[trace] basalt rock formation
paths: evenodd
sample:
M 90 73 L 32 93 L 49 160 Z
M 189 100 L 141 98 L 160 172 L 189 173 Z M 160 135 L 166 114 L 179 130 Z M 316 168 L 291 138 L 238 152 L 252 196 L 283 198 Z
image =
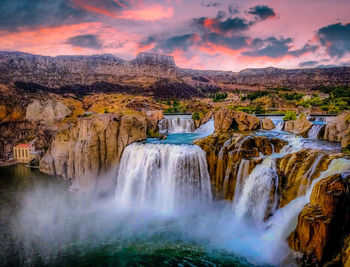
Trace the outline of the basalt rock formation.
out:
M 243 158 L 249 160 L 249 169 L 248 174 L 253 170 L 256 165 L 262 162 L 263 158 L 258 158 L 260 153 L 264 155 L 271 155 L 274 151 L 278 153 L 282 147 L 289 142 L 276 138 L 271 138 L 260 136 L 250 136 L 245 134 L 233 133 L 232 134 L 226 133 L 216 133 L 203 139 L 196 140 L 195 144 L 199 145 L 206 153 L 208 165 L 214 196 L 219 199 L 224 199 L 233 200 L 234 196 L 238 173 L 240 164 Z
M 350 112 L 346 112 L 342 114 L 333 119 L 331 123 L 327 124 L 325 130 L 324 135 L 324 139 L 327 140 L 335 142 L 341 142 L 342 149 L 343 148 L 350 148 Z
M 300 116 L 297 120 L 294 120 L 286 121 L 284 127 L 284 131 L 287 131 L 303 137 L 307 137 L 307 135 L 312 126 L 312 123 L 303 115 L 304 116 Z
M 215 132 L 220 132 L 235 131 L 239 130 L 240 131 L 249 131 L 258 129 L 260 125 L 260 120 L 256 117 L 243 112 L 229 109 L 221 109 L 214 114 L 214 118 Z
M 71 190 L 88 191 L 95 190 L 97 186 L 104 182 L 100 181 L 101 177 L 118 164 L 124 148 L 129 144 L 133 142 L 142 140 L 146 138 L 146 132 L 147 124 L 145 118 L 128 115 L 121 116 L 116 114 L 103 114 L 101 115 L 78 119 L 77 124 L 70 129 L 58 133 L 54 138 L 50 147 L 40 162 L 40 170 L 45 173 L 51 175 L 58 175 L 73 180 Z
M 279 176 L 279 193 L 280 197 L 279 204 L 280 208 L 286 205 L 293 200 L 298 197 L 305 194 L 306 190 L 311 186 L 313 180 L 319 176 L 321 172 L 326 170 L 331 160 L 337 157 L 337 155 L 326 154 L 318 150 L 305 149 L 294 153 L 285 155 L 284 157 L 276 159 L 276 164 Z
M 260 118 L 261 125 L 261 129 L 266 130 L 271 130 L 275 128 L 275 126 L 273 122 L 270 118 L 262 118 L 261 120 Z
M 350 220 L 350 208 L 348 204 L 350 200 L 349 187 L 349 177 L 344 178 L 339 175 L 334 175 L 319 181 L 314 187 L 311 196 L 310 203 L 305 206 L 299 215 L 297 227 L 293 233 L 289 236 L 288 241 L 291 248 L 297 251 L 301 251 L 305 254 L 304 263 L 314 265 L 321 263 L 322 264 L 330 260 L 336 256 L 343 246 L 344 240 L 344 235 L 349 232 Z M 344 261 L 348 260 L 344 255 Z M 343 253 L 346 254 L 346 247 Z

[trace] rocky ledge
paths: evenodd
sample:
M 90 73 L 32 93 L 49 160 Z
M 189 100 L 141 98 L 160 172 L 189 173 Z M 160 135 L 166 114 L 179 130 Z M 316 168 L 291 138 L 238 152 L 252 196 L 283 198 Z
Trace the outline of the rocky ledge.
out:
M 67 130 L 58 133 L 54 138 L 49 149 L 45 154 L 40 162 L 40 170 L 45 173 L 51 175 L 58 175 L 73 181 L 71 189 L 85 192 L 103 188 L 108 188 L 108 182 L 101 178 L 118 164 L 124 148 L 130 143 L 146 139 L 146 135 L 147 123 L 146 118 L 137 116 L 112 114 L 104 114 L 91 117 L 78 119 L 76 125 Z

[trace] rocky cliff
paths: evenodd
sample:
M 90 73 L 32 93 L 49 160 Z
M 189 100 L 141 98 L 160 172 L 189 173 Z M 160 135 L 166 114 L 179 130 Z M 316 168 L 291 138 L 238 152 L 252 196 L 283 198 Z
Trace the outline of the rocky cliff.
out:
M 146 133 L 147 123 L 145 118 L 128 115 L 106 114 L 78 119 L 77 124 L 70 129 L 60 132 L 54 138 L 50 147 L 40 162 L 40 170 L 45 173 L 51 175 L 58 175 L 73 181 L 71 189 L 85 192 L 94 190 L 103 183 L 102 176 L 117 166 L 124 148 L 129 144 L 133 142 L 142 140 L 146 138 Z
M 341 144 L 342 148 L 346 148 L 350 149 L 350 112 L 346 112 L 342 114 L 333 119 L 332 122 L 326 125 L 324 136 L 323 138 L 330 141 L 337 142 L 341 142 Z
M 270 138 L 262 136 L 250 136 L 246 134 L 236 133 L 217 133 L 202 139 L 198 140 L 194 143 L 198 145 L 206 152 L 208 165 L 214 196 L 219 199 L 224 199 L 233 200 L 237 183 L 237 178 L 239 174 L 240 165 L 243 159 L 248 160 L 248 174 L 253 170 L 256 165 L 262 162 L 263 158 L 259 157 L 261 152 L 264 155 L 271 155 L 273 151 L 278 153 L 284 145 L 285 145 L 289 142 L 276 138 Z M 245 180 L 238 181 L 243 184 Z

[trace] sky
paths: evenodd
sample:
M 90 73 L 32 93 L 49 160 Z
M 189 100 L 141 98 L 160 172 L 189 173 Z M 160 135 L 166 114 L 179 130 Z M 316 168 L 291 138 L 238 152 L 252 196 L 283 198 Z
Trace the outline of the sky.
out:
M 336 66 L 350 66 L 350 0 L 195 0 L 0 0 L 0 51 L 18 51 L 48 56 L 75 55 L 111 54 L 124 59 L 134 59 L 139 52 L 152 52 L 174 56 L 177 65 L 184 68 L 224 70 L 236 71 L 247 68 L 275 67 L 286 68 L 302 68 Z

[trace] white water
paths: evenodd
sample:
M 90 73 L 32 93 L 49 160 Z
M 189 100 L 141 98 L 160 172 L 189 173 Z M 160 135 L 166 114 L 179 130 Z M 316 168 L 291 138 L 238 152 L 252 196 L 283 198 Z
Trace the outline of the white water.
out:
M 197 129 L 196 128 L 195 133 L 204 134 L 210 135 L 214 133 L 215 128 L 214 127 L 214 121 L 215 120 L 211 119 L 209 121 L 203 124 Z
M 249 175 L 249 171 L 250 161 L 245 159 L 242 159 L 238 169 L 236 182 L 234 198 L 233 203 L 235 205 L 240 197 L 242 192 L 242 188 L 244 187 L 245 180 Z
M 274 123 L 276 128 L 274 129 L 278 131 L 282 131 L 284 126 L 284 122 L 282 121 L 275 121 Z
M 164 116 L 164 118 L 160 121 L 158 125 L 159 129 L 159 132 L 163 134 L 178 133 L 190 133 L 194 132 L 195 128 L 194 122 L 191 116 L 190 115 L 186 115 L 174 116 L 168 115 L 170 116 Z
M 297 218 L 299 214 L 302 210 L 305 205 L 310 202 L 310 198 L 314 185 L 320 180 L 332 175 L 345 173 L 350 171 L 350 160 L 342 158 L 338 159 L 333 159 L 329 165 L 327 170 L 321 173 L 317 179 L 314 179 L 312 183 L 309 187 L 304 195 L 297 198 L 290 202 L 289 204 L 278 210 L 274 214 L 267 223 L 269 230 L 265 233 L 266 238 L 272 238 L 280 242 L 275 243 L 277 248 L 280 243 L 284 241 L 287 237 L 295 228 L 297 222 Z
M 211 196 L 210 179 L 208 171 L 205 152 L 197 146 L 191 145 L 171 145 L 141 144 L 135 143 L 126 147 L 121 159 L 117 180 L 116 198 L 122 203 L 128 206 L 136 204 L 138 205 L 149 204 L 160 211 L 167 212 L 172 212 L 174 209 L 184 207 L 189 200 L 196 199 L 202 199 L 211 200 Z
M 262 163 L 256 166 L 246 181 L 242 190 L 242 193 L 237 202 L 236 207 L 236 212 L 238 217 L 247 217 L 251 221 L 257 224 L 263 222 L 266 212 L 268 205 L 269 197 L 271 190 L 272 186 L 277 185 L 278 181 L 278 176 L 276 171 L 275 162 L 272 157 L 267 157 Z
M 317 139 L 320 131 L 324 126 L 325 125 L 319 124 L 314 124 L 310 130 L 309 130 L 308 134 L 308 138 L 315 139 Z

